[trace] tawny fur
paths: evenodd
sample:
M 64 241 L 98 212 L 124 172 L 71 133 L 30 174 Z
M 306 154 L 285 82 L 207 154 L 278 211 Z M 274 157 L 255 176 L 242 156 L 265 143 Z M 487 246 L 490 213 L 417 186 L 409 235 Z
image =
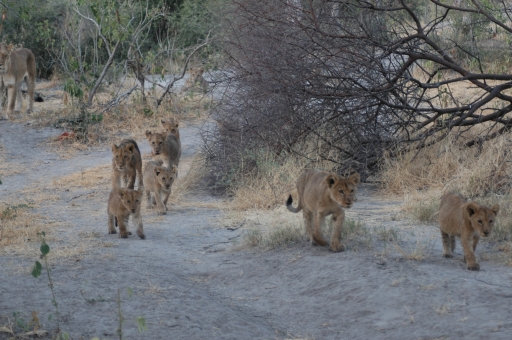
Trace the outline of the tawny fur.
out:
M 143 190 L 142 161 L 140 151 L 136 142 L 130 139 L 125 139 L 118 145 L 112 144 L 112 180 L 113 188 L 123 188 L 121 181 L 122 177 L 124 184 L 124 188 L 134 189 L 136 177 L 138 176 L 138 190 Z
M 151 155 L 155 161 L 160 162 L 162 166 L 170 168 L 174 165 L 178 169 L 179 162 L 181 155 L 181 143 L 174 135 L 170 134 L 152 133 L 149 129 L 146 133 L 146 137 L 151 147 L 152 151 Z
M 21 110 L 22 101 L 21 90 L 21 85 L 24 80 L 27 86 L 29 102 L 27 113 L 32 112 L 34 104 L 34 96 L 36 73 L 36 67 L 35 56 L 29 49 L 23 48 L 12 50 L 12 46 L 6 46 L 0 43 L 0 93 L 3 94 L 6 86 L 8 94 L 7 96 L 8 102 L 7 109 L 0 119 L 9 119 L 9 115 L 13 113 L 16 104 L 16 111 Z M 3 102 L 0 101 L 0 113 L 2 110 Z
M 116 224 L 119 226 L 120 238 L 126 238 L 131 234 L 127 229 L 130 214 L 137 227 L 137 234 L 141 239 L 145 239 L 145 238 L 140 210 L 143 192 L 139 190 L 113 188 L 110 193 L 108 203 L 108 234 L 116 234 L 117 232 L 115 228 Z
M 441 199 L 439 211 L 439 220 L 444 250 L 443 256 L 447 258 L 453 257 L 453 251 L 455 248 L 455 237 L 461 238 L 461 244 L 464 252 L 464 256 L 468 270 L 479 270 L 480 266 L 477 262 L 474 252 L 476 249 L 480 236 L 485 237 L 489 236 L 495 224 L 496 216 L 499 211 L 499 205 L 496 204 L 490 208 L 481 205 L 473 201 L 468 201 L 459 195 L 451 193 L 447 193 Z
M 208 92 L 209 85 L 207 81 L 203 78 L 204 71 L 204 67 L 193 68 L 192 66 L 189 70 L 189 76 L 186 80 L 181 92 L 192 91 L 198 89 L 204 93 Z
M 337 174 L 319 170 L 310 170 L 300 176 L 297 182 L 297 187 L 299 198 L 298 208 L 293 208 L 292 203 L 293 203 L 291 194 L 286 204 L 289 211 L 296 213 L 302 209 L 307 232 L 310 238 L 311 244 L 325 246 L 328 244 L 321 230 L 323 222 L 327 216 L 332 214 L 332 232 L 330 242 L 330 249 L 337 252 L 345 250 L 345 246 L 340 243 L 343 224 L 345 216 L 344 208 L 350 208 L 354 201 L 356 188 L 360 181 L 360 175 L 356 173 L 346 178 L 338 176 Z
M 172 185 L 176 176 L 176 169 L 173 165 L 171 168 L 162 167 L 158 162 L 151 161 L 146 164 L 143 177 L 144 179 L 144 186 L 147 198 L 147 204 L 148 208 L 152 208 L 155 203 L 157 207 L 159 214 L 166 214 L 167 209 L 166 204 L 171 193 Z M 153 198 L 151 197 L 151 193 L 153 193 Z
M 175 136 L 178 141 L 180 141 L 179 126 L 179 122 L 177 119 L 173 118 L 169 118 L 168 120 L 161 120 L 161 123 L 168 137 L 170 133 L 171 134 Z M 180 144 L 180 151 L 181 149 L 181 142 Z

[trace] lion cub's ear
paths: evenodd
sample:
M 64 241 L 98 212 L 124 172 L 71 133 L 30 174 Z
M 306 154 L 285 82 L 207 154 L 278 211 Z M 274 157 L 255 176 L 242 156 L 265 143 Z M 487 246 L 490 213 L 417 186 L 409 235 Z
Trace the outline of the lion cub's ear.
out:
M 171 172 L 174 173 L 176 173 L 177 169 L 177 168 L 173 163 L 171 167 Z
M 479 209 L 479 205 L 475 202 L 468 202 L 463 206 L 464 212 L 465 215 L 469 218 L 476 213 Z
M 350 181 L 356 185 L 358 185 L 360 182 L 360 177 L 359 173 L 355 173 L 348 177 L 349 181 Z
M 119 197 L 122 198 L 123 198 L 125 193 L 124 189 L 120 189 L 118 192 Z
M 491 209 L 496 216 L 498 213 L 500 208 L 499 204 L 496 204 L 492 206 Z
M 113 143 L 112 142 L 111 148 L 112 146 L 112 151 L 115 152 L 118 150 L 118 146 Z
M 152 131 L 146 130 L 145 134 L 148 139 L 149 139 L 152 134 L 151 132 Z
M 163 126 L 165 126 L 165 125 L 167 122 L 165 120 L 161 119 L 161 121 L 160 121 Z
M 332 187 L 336 181 L 336 180 L 335 176 L 331 174 L 332 175 L 330 175 L 326 178 L 327 184 L 328 182 L 329 187 Z
M 158 166 L 154 168 L 154 170 L 157 177 L 162 171 L 162 167 Z
M 11 52 L 13 49 L 13 44 L 9 44 L 7 47 L 8 52 Z
M 132 153 L 134 152 L 134 148 L 135 148 L 133 144 L 134 143 L 130 143 L 126 145 L 125 149 L 131 152 Z

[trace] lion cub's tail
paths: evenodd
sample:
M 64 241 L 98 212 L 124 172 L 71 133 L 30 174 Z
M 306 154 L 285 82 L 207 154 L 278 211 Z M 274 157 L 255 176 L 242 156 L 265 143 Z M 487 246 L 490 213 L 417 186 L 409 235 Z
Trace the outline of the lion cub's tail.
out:
M 291 195 L 290 195 L 286 203 L 287 208 L 290 212 L 297 213 L 302 209 L 301 201 L 299 199 L 299 203 L 297 208 L 295 208 L 292 206 L 293 200 Z

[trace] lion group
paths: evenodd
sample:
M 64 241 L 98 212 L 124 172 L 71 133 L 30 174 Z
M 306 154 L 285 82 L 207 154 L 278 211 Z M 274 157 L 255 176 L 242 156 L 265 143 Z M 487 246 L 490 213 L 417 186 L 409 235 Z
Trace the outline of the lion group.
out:
M 145 239 L 140 211 L 143 193 L 145 192 L 148 208 L 156 208 L 159 214 L 165 214 L 173 183 L 178 174 L 178 167 L 181 154 L 181 146 L 178 123 L 175 119 L 161 121 L 165 131 L 159 133 L 146 130 L 146 137 L 151 147 L 153 160 L 147 163 L 143 173 L 141 154 L 136 142 L 131 139 L 123 139 L 119 145 L 112 144 L 112 188 L 108 201 L 108 234 L 116 234 L 118 226 L 121 239 L 131 234 L 126 228 L 130 214 L 137 225 L 137 234 L 141 239 Z M 360 175 L 356 173 L 348 177 L 343 177 L 331 172 L 316 170 L 310 170 L 300 176 L 297 182 L 299 200 L 297 209 L 292 206 L 293 201 L 290 195 L 286 204 L 289 211 L 296 213 L 302 210 L 306 229 L 312 245 L 329 246 L 331 250 L 337 252 L 345 250 L 345 246 L 341 242 L 341 234 L 345 215 L 344 208 L 349 208 L 354 204 L 355 192 L 360 180 Z M 489 208 L 472 201 L 468 201 L 459 195 L 447 192 L 441 199 L 439 211 L 439 221 L 443 247 L 443 257 L 452 258 L 456 243 L 456 238 L 460 238 L 468 270 L 480 270 L 474 253 L 480 238 L 489 236 L 493 228 L 500 208 L 498 204 Z M 26 81 L 29 98 L 29 111 L 33 110 L 36 69 L 35 58 L 30 50 L 23 48 L 13 50 L 11 46 L 0 45 L 0 92 L 7 86 L 8 94 L 7 112 L 2 114 L 1 119 L 8 119 L 8 115 L 12 113 L 16 102 L 21 108 L 21 82 Z M 205 70 L 201 67 L 190 70 L 190 76 L 184 87 L 185 92 L 197 86 L 205 93 L 209 86 L 202 76 Z M 325 238 L 321 230 L 324 219 L 331 214 L 332 232 L 329 243 Z M 134 184 L 138 176 L 137 190 Z
M 159 214 L 166 214 L 168 199 L 171 193 L 173 183 L 178 174 L 178 167 L 181 154 L 181 145 L 178 120 L 173 119 L 167 120 L 160 120 L 165 131 L 157 132 L 146 131 L 146 137 L 152 150 L 151 155 L 153 159 L 147 163 L 142 173 L 142 160 L 140 150 L 136 142 L 131 139 L 123 139 L 119 145 L 112 144 L 112 189 L 109 195 L 108 204 L 108 234 L 117 234 L 116 227 L 119 227 L 120 238 L 127 238 L 131 233 L 126 229 L 130 215 L 137 226 L 137 234 L 141 239 L 145 239 L 142 220 L 140 211 L 143 195 L 146 194 L 147 205 L 149 209 L 156 208 Z M 135 189 L 135 181 L 138 176 L 137 189 Z
M 306 229 L 312 245 L 325 246 L 329 244 L 331 251 L 345 251 L 345 247 L 341 242 L 341 234 L 345 213 L 343 208 L 350 208 L 354 201 L 356 187 L 360 181 L 360 175 L 356 173 L 348 177 L 342 177 L 334 173 L 317 170 L 310 170 L 300 176 L 297 182 L 297 188 L 299 200 L 297 209 L 292 206 L 293 201 L 291 194 L 286 204 L 289 211 L 296 213 L 302 210 Z M 455 245 L 455 239 L 460 238 L 468 270 L 480 270 L 479 265 L 474 254 L 480 237 L 488 237 L 492 231 L 500 206 L 496 204 L 489 208 L 472 201 L 468 201 L 458 194 L 448 193 L 441 198 L 439 213 L 439 221 L 445 258 L 452 258 Z M 324 219 L 331 214 L 332 232 L 329 243 L 325 239 L 321 229 Z

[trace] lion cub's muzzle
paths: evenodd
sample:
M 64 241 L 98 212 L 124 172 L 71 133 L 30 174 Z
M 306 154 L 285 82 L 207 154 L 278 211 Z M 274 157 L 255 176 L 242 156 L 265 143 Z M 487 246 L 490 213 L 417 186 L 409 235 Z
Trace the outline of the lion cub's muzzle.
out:
M 134 213 L 136 212 L 136 209 L 131 209 L 131 212 Z
M 488 237 L 490 233 L 489 231 L 484 231 L 482 236 L 484 237 Z

